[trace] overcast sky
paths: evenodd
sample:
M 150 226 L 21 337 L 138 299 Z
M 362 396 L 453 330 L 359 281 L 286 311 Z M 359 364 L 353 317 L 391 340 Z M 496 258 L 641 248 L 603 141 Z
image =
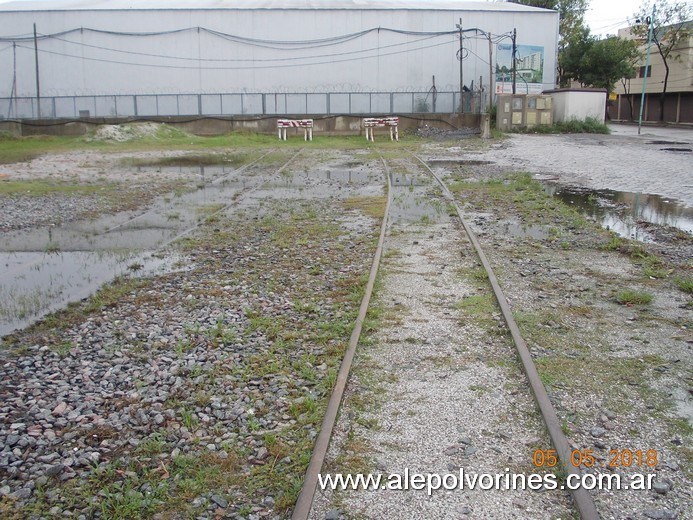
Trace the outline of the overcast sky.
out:
M 593 34 L 596 35 L 617 34 L 617 29 L 628 26 L 628 18 L 632 19 L 634 13 L 638 11 L 644 0 L 590 0 L 589 4 L 589 8 L 585 16 L 585 19 Z
M 617 29 L 628 26 L 628 20 L 637 10 L 644 0 L 589 0 L 589 8 L 585 16 L 586 21 L 594 35 L 617 34 Z M 142 0 L 135 3 L 141 5 L 146 5 L 146 0 Z M 8 2 L 8 0 L 0 0 L 0 4 Z M 9 0 L 11 1 L 33 1 L 31 0 Z M 57 4 L 63 0 L 55 0 Z M 49 2 L 52 0 L 45 0 L 44 1 Z M 421 0 L 423 4 L 426 0 Z

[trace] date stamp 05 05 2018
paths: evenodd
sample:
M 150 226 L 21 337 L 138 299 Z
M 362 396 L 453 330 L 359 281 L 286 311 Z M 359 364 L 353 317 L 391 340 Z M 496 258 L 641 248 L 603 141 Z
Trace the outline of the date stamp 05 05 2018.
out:
M 652 449 L 642 450 L 618 449 L 613 449 L 609 451 L 608 460 L 606 466 L 610 468 L 623 467 L 644 467 L 654 468 L 658 463 L 658 455 L 656 450 Z M 583 466 L 589 468 L 593 468 L 597 463 L 597 459 L 594 454 L 594 450 L 588 449 L 581 450 L 577 449 L 571 451 L 570 460 L 570 464 L 574 467 L 578 467 Z M 533 464 L 537 467 L 555 467 L 558 463 L 557 451 L 553 449 L 544 450 L 538 449 L 533 452 Z

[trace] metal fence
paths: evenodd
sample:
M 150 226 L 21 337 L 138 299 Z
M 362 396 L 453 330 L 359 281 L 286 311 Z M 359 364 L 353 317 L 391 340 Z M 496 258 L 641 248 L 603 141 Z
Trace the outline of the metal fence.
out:
M 34 97 L 0 98 L 0 119 L 74 119 L 100 117 L 214 116 L 262 116 L 316 114 L 336 115 L 345 114 L 455 113 L 460 111 L 460 92 L 455 92 L 332 92 L 328 93 L 251 93 L 119 95 L 79 96 Z M 482 113 L 485 107 L 485 92 L 464 92 L 463 97 L 463 112 Z

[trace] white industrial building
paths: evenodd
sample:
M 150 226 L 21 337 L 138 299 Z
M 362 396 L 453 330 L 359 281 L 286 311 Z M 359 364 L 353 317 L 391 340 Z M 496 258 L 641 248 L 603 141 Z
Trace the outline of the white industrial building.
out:
M 443 0 L 202 0 L 195 1 L 69 0 L 0 3 L 0 99 L 75 96 L 116 96 L 162 94 L 298 93 L 429 92 L 434 85 L 438 92 L 460 92 L 460 75 L 467 88 L 508 92 L 510 75 L 497 73 L 503 60 L 509 61 L 512 31 L 516 29 L 517 59 L 521 61 L 524 47 L 543 68 L 542 82 L 528 86 L 518 77 L 518 93 L 554 88 L 559 16 L 556 12 L 503 2 L 474 2 Z M 460 19 L 464 47 L 460 53 Z M 462 54 L 462 75 L 457 57 Z

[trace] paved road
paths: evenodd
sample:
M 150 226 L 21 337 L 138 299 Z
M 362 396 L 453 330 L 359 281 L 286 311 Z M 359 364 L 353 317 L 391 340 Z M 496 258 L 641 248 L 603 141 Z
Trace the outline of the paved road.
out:
M 693 152 L 671 151 L 665 148 L 693 149 L 693 129 L 643 127 L 641 135 L 637 135 L 637 126 L 625 125 L 610 125 L 611 135 L 580 134 L 564 135 L 536 135 L 512 134 L 508 142 L 483 154 L 482 158 L 515 170 L 558 175 L 560 182 L 596 189 L 603 189 L 659 195 L 679 201 L 688 207 L 693 207 Z

